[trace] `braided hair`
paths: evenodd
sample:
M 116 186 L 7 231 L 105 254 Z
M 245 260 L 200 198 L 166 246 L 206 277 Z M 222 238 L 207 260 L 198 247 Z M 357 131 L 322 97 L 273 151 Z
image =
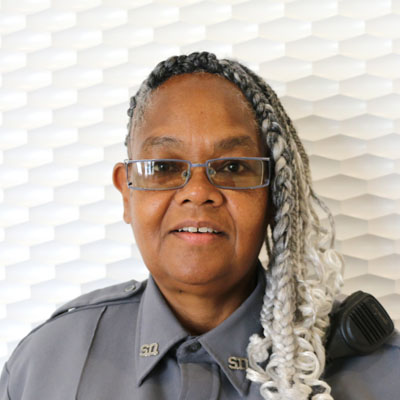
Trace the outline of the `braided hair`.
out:
M 275 93 L 264 80 L 239 62 L 226 59 L 219 60 L 214 54 L 206 52 L 196 53 L 171 57 L 157 65 L 130 100 L 128 132 L 125 143 L 129 147 L 132 132 L 142 119 L 144 111 L 151 100 L 150 93 L 172 76 L 191 73 L 208 73 L 220 75 L 235 84 L 244 95 L 252 109 L 262 138 L 272 156 L 274 166 L 271 195 L 275 214 L 272 226 L 268 226 L 265 238 L 268 256 L 268 264 L 265 268 L 266 286 L 260 318 L 264 337 L 254 334 L 249 339 L 248 351 L 249 364 L 247 378 L 260 384 L 261 397 L 270 400 L 332 400 L 329 385 L 320 378 L 325 366 L 324 342 L 329 323 L 329 316 L 334 298 L 339 292 L 342 282 L 342 260 L 333 248 L 335 232 L 331 213 L 313 191 L 308 157 L 292 123 Z M 321 225 L 317 212 L 327 215 L 329 224 L 327 228 Z

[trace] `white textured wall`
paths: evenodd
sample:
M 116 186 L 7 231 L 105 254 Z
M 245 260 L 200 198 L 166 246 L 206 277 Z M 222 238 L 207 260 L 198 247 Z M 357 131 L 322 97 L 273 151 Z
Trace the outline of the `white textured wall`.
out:
M 347 264 L 345 292 L 363 289 L 376 295 L 400 324 L 400 0 L 307 0 L 303 1 L 243 0 L 210 1 L 92 0 L 1 0 L 0 99 L 1 120 L 0 141 L 0 367 L 20 339 L 62 303 L 86 291 L 133 278 L 142 279 L 146 273 L 129 229 L 122 221 L 122 208 L 119 194 L 110 183 L 113 163 L 125 158 L 124 140 L 128 99 L 156 63 L 170 55 L 208 49 L 222 56 L 235 57 L 261 74 L 277 91 L 295 122 L 311 156 L 316 189 L 328 203 L 335 215 L 338 231 L 338 248 L 345 256 Z

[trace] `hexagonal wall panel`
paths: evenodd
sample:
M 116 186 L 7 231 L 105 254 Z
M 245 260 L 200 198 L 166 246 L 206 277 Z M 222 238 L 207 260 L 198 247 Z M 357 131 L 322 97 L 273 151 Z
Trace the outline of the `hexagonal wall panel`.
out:
M 343 253 L 346 264 L 344 293 L 360 289 L 369 291 L 379 298 L 400 326 L 400 3 L 396 0 L 275 0 L 227 0 L 221 1 L 185 0 L 2 0 L 1 4 L 0 99 L 0 367 L 21 338 L 50 314 L 61 303 L 89 290 L 134 278 L 145 279 L 147 273 L 129 226 L 123 223 L 121 196 L 112 186 L 111 175 L 113 164 L 127 157 L 123 144 L 127 120 L 126 113 L 129 97 L 158 62 L 174 54 L 205 50 L 216 52 L 221 57 L 233 57 L 251 67 L 266 79 L 281 97 L 311 156 L 311 165 L 316 189 L 331 208 L 337 223 L 337 247 Z

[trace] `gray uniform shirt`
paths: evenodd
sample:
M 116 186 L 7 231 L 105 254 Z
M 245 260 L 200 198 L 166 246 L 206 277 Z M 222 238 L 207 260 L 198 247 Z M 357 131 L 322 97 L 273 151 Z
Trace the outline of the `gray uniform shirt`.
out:
M 62 307 L 53 314 L 52 318 L 29 334 L 18 346 L 4 368 L 0 381 L 0 400 L 69 400 L 73 399 L 92 400 L 161 400 L 261 399 L 259 386 L 247 380 L 245 370 L 247 365 L 246 352 L 249 335 L 261 332 L 259 316 L 265 284 L 261 273 L 260 278 L 254 291 L 234 313 L 216 328 L 198 337 L 192 337 L 183 328 L 172 313 L 151 276 L 147 282 L 140 283 L 133 281 L 103 289 L 84 295 Z M 332 386 L 332 393 L 336 400 L 392 400 L 400 398 L 400 340 L 397 334 L 390 342 L 371 355 L 340 360 L 327 368 L 324 379 Z

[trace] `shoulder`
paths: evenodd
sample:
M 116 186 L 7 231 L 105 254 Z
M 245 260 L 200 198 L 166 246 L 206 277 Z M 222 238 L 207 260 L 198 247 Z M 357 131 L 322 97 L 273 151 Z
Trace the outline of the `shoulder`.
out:
M 132 280 L 127 282 L 107 287 L 90 292 L 76 298 L 61 306 L 53 313 L 49 319 L 31 331 L 18 345 L 7 364 L 10 369 L 17 364 L 22 364 L 31 359 L 43 359 L 42 354 L 56 354 L 60 357 L 60 353 L 76 348 L 77 351 L 91 340 L 93 333 L 106 309 L 112 308 L 119 309 L 129 304 L 133 307 L 135 315 L 147 281 L 140 282 Z
M 355 400 L 360 398 L 386 400 L 397 398 L 400 388 L 400 332 L 396 330 L 390 339 L 377 350 L 367 355 L 349 357 L 341 359 L 335 360 L 326 370 L 325 380 L 330 384 L 334 398 L 346 400 Z
M 35 398 L 47 399 L 54 398 L 59 398 L 59 393 L 66 393 L 67 398 L 72 398 L 79 384 L 81 375 L 84 369 L 91 350 L 98 337 L 109 342 L 115 342 L 119 340 L 115 338 L 116 333 L 126 332 L 126 325 L 130 322 L 129 329 L 135 329 L 140 301 L 146 282 L 129 281 L 125 283 L 108 287 L 88 293 L 77 298 L 58 308 L 48 320 L 36 328 L 21 341 L 6 364 L 0 384 L 0 400 L 6 389 L 11 399 L 26 399 L 26 393 L 35 393 Z
M 52 315 L 50 320 L 67 312 L 84 310 L 88 308 L 98 307 L 104 305 L 109 305 L 123 301 L 139 301 L 147 282 L 147 281 L 140 282 L 133 280 L 103 288 L 87 293 L 76 298 L 58 308 Z

